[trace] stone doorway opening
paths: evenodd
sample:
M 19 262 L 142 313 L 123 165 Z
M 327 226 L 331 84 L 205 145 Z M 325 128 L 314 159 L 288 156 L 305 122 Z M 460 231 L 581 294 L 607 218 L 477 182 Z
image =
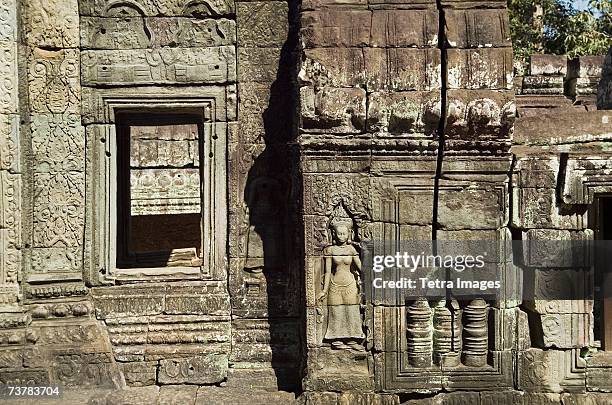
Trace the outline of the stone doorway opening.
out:
M 594 300 L 593 305 L 594 327 L 593 333 L 595 341 L 599 341 L 601 345 L 601 349 L 607 351 L 612 351 L 612 275 L 610 269 L 612 264 L 612 260 L 608 257 L 611 252 L 598 252 L 595 263 L 594 280 Z M 592 224 L 595 239 L 599 241 L 610 241 L 607 243 L 612 243 L 612 195 L 601 195 L 596 198 L 590 212 L 590 221 Z
M 203 245 L 203 208 L 202 203 L 203 177 L 203 124 L 200 118 L 186 114 L 163 112 L 122 112 L 117 119 L 117 268 L 198 267 L 202 265 Z

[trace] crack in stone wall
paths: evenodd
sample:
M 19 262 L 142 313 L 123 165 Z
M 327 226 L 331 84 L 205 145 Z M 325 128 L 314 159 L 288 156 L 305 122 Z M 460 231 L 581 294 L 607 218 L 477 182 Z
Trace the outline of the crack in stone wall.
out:
M 447 42 L 446 37 L 446 29 L 445 12 L 442 6 L 442 2 L 437 0 L 436 4 L 439 14 L 438 43 L 438 47 L 441 51 L 441 95 L 440 99 L 441 107 L 441 116 L 437 133 L 438 139 L 437 161 L 433 193 L 432 226 L 432 240 L 437 240 L 439 200 L 440 180 L 442 173 L 442 169 L 444 156 L 445 128 L 448 110 L 447 99 L 447 72 L 448 66 L 447 59 L 446 46 Z

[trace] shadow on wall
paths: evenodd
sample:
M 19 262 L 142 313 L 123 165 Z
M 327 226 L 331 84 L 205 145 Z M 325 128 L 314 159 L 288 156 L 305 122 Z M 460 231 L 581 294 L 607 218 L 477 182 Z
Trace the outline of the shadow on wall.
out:
M 242 154 L 254 157 L 244 186 L 245 222 L 240 235 L 244 248 L 240 270 L 244 282 L 242 299 L 249 300 L 249 279 L 256 285 L 265 285 L 266 299 L 261 301 L 268 316 L 272 365 L 279 389 L 298 392 L 301 388 L 302 349 L 305 300 L 303 284 L 303 227 L 301 223 L 301 179 L 299 175 L 299 152 L 294 143 L 297 136 L 298 105 L 297 100 L 297 56 L 299 24 L 299 0 L 288 0 L 289 31 L 283 45 L 275 79 L 269 87 L 269 100 L 261 116 L 264 124 L 263 144 L 240 144 Z M 248 159 L 240 155 L 238 159 Z
M 598 87 L 597 108 L 600 110 L 608 110 L 612 109 L 612 47 L 610 47 L 602 68 L 602 77 L 599 83 Z

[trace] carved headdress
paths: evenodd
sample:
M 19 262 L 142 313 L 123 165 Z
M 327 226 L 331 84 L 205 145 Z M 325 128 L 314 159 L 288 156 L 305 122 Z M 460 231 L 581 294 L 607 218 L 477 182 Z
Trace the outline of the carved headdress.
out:
M 339 203 L 334 209 L 331 216 L 329 227 L 331 229 L 338 227 L 340 225 L 345 225 L 351 232 L 353 229 L 353 220 L 348 212 L 347 212 L 342 203 Z

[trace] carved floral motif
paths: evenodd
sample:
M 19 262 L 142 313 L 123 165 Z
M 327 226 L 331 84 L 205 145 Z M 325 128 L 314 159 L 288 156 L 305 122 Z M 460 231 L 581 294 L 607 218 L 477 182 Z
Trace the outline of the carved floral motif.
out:
M 75 49 L 64 49 L 57 51 L 51 51 L 35 48 L 30 56 L 30 61 L 28 72 L 30 103 L 31 111 L 35 113 L 45 113 L 62 114 L 67 112 L 74 113 L 80 113 L 79 57 L 79 51 Z
M 17 115 L 0 115 L 0 170 L 10 170 L 13 172 L 19 172 L 19 165 L 18 152 L 19 154 L 18 125 L 19 121 Z
M 17 26 L 16 15 L 17 8 L 16 4 L 16 0 L 2 0 L 0 3 L 0 41 L 16 41 L 16 30 Z
M 32 140 L 32 146 L 35 162 L 35 171 L 42 172 L 83 171 L 84 167 L 85 141 L 84 130 L 81 124 L 79 115 L 66 112 L 60 115 L 52 114 L 39 114 L 33 117 L 31 122 Z
M 34 247 L 52 247 L 59 246 L 74 247 L 82 245 L 84 221 L 84 209 L 83 205 L 84 193 L 84 174 L 79 172 L 60 172 L 56 173 L 37 173 L 34 178 L 35 185 L 34 206 Z
M 23 37 L 29 45 L 64 48 L 75 48 L 79 46 L 79 17 L 78 4 L 77 0 L 27 0 L 23 2 L 23 13 L 22 17 L 23 25 Z
M 18 88 L 16 71 L 17 73 L 17 47 L 15 43 L 7 42 L 0 44 L 0 75 L 4 79 L 0 81 L 0 113 L 4 113 L 9 114 L 17 112 L 17 104 Z

